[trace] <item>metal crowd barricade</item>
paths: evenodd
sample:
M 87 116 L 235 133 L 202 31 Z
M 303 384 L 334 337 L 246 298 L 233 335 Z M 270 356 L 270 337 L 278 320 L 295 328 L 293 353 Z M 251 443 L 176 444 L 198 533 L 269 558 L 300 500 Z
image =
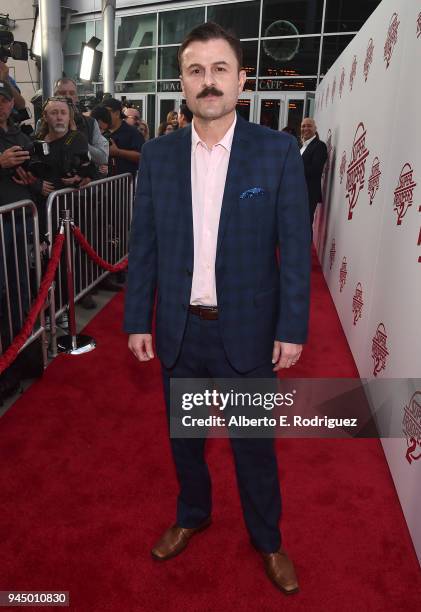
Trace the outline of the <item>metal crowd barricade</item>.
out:
M 51 193 L 46 201 L 47 213 L 47 235 L 50 252 L 64 210 L 70 210 L 70 216 L 99 256 L 111 264 L 117 264 L 127 256 L 130 225 L 132 216 L 133 202 L 133 183 L 131 174 L 127 173 L 91 182 L 86 187 L 79 189 L 63 189 Z M 83 250 L 72 245 L 73 274 L 74 284 L 74 298 L 76 303 L 108 274 L 90 259 Z M 67 310 L 68 304 L 66 285 L 66 274 L 64 262 L 60 262 L 56 275 L 55 286 L 50 295 L 51 346 L 53 354 L 57 352 L 56 327 L 57 318 Z
M 0 354 L 4 353 L 22 328 L 32 304 L 38 293 L 41 281 L 41 264 L 38 213 L 35 204 L 30 200 L 22 200 L 17 202 L 6 205 L 0 207 Z M 40 336 L 42 336 L 42 349 L 44 368 L 47 364 L 47 346 L 44 310 L 42 310 L 37 324 L 31 333 L 23 348 L 29 345 Z

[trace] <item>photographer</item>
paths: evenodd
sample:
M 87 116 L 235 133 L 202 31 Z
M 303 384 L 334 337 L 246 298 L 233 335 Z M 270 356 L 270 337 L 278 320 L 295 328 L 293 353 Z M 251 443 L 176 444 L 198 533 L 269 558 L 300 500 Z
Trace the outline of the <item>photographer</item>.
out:
M 141 149 L 145 141 L 143 137 L 137 129 L 123 121 L 122 106 L 121 101 L 113 98 L 110 98 L 103 101 L 103 105 L 109 110 L 112 119 L 111 132 L 110 147 L 109 151 L 110 159 L 109 165 L 110 169 L 110 175 L 116 175 L 128 172 L 135 178 L 139 165 Z
M 66 98 L 55 96 L 47 99 L 43 107 L 39 130 L 36 135 L 38 139 L 48 143 L 49 153 L 43 159 L 42 171 L 38 173 L 39 177 L 32 187 L 40 196 L 38 200 L 39 208 L 41 233 L 46 232 L 46 213 L 45 204 L 49 194 L 53 191 L 67 187 L 80 187 L 85 185 L 98 175 L 94 165 L 89 161 L 88 142 L 84 134 L 76 130 L 73 106 Z
M 58 96 L 67 97 L 71 99 L 75 107 L 75 118 L 76 128 L 86 136 L 89 144 L 89 151 L 92 161 L 98 166 L 108 163 L 109 147 L 107 140 L 102 136 L 97 121 L 92 117 L 88 117 L 79 112 L 78 107 L 79 101 L 76 84 L 73 80 L 67 77 L 63 77 L 55 82 L 54 95 Z

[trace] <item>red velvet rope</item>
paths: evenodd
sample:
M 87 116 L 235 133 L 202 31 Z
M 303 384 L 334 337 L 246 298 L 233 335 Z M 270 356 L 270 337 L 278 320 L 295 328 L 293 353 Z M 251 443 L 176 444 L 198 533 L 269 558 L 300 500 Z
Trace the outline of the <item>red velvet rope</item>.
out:
M 119 272 L 126 269 L 128 265 L 128 259 L 126 258 L 118 264 L 113 265 L 108 263 L 99 256 L 87 241 L 85 237 L 77 226 L 72 226 L 73 233 L 76 239 L 80 245 L 94 262 L 99 266 L 104 269 L 110 272 Z
M 54 279 L 59 262 L 65 238 L 63 233 L 59 233 L 56 237 L 52 250 L 51 258 L 48 264 L 47 269 L 39 289 L 38 295 L 33 303 L 23 326 L 18 335 L 14 338 L 13 342 L 2 356 L 0 356 L 0 374 L 12 363 L 30 335 L 36 320 L 44 305 L 50 287 Z

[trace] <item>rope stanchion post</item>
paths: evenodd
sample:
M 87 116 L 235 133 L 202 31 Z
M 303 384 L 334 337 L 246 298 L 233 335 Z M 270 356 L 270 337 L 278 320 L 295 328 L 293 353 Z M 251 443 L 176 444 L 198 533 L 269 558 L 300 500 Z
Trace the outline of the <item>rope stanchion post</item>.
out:
M 58 352 L 63 352 L 74 355 L 85 353 L 96 349 L 96 342 L 92 337 L 85 335 L 77 335 L 76 330 L 75 305 L 74 298 L 74 282 L 73 269 L 72 246 L 72 229 L 71 227 L 73 222 L 70 214 L 70 210 L 65 210 L 64 213 L 65 240 L 66 250 L 65 254 L 66 258 L 66 273 L 68 297 L 69 331 L 69 335 L 58 338 L 57 343 Z

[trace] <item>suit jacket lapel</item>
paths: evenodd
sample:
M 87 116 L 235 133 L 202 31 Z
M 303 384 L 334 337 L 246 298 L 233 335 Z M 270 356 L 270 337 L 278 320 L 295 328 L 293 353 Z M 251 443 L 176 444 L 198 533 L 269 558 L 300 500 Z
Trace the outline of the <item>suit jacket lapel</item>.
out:
M 247 130 L 248 122 L 238 115 L 231 148 L 230 157 L 225 186 L 219 224 L 217 244 L 216 261 L 218 261 L 218 257 L 225 234 L 229 218 L 233 208 L 238 202 L 241 179 L 244 175 L 244 169 L 249 159 L 250 151 L 250 147 L 246 145 L 248 141 L 247 134 Z

